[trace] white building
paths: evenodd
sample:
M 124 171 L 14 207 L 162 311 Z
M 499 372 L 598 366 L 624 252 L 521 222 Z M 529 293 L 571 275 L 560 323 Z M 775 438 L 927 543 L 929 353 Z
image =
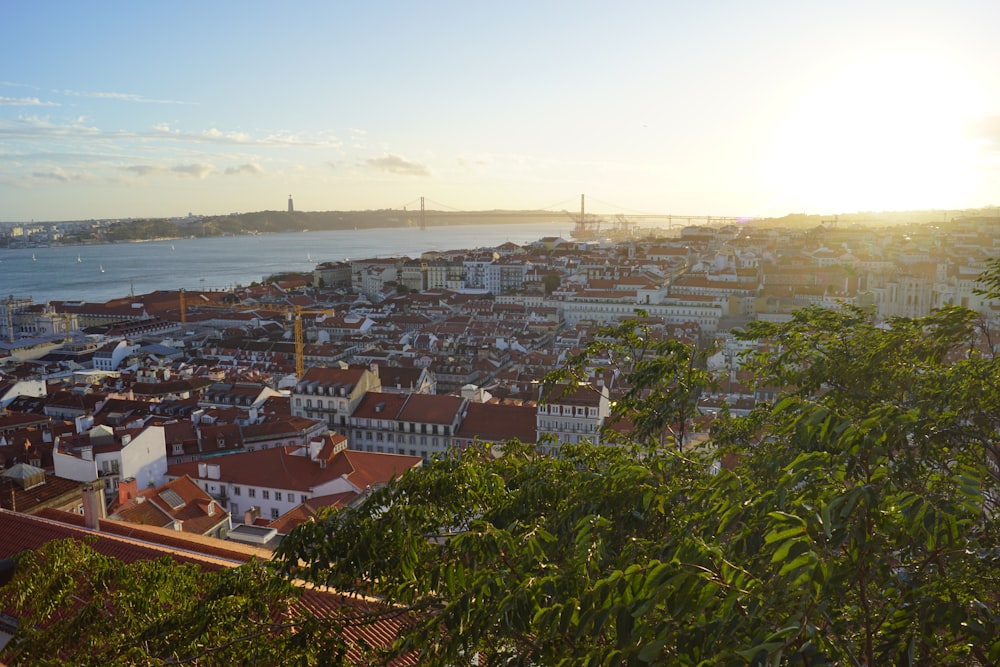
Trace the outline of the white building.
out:
M 325 438 L 313 440 L 307 447 L 281 447 L 219 457 L 209 462 L 189 462 L 170 466 L 167 477 L 172 480 L 187 474 L 211 496 L 220 501 L 237 521 L 249 510 L 267 520 L 274 520 L 311 498 L 347 493 L 359 494 L 421 464 L 421 459 L 414 457 L 351 451 L 346 448 L 346 437 L 330 433 Z
M 563 384 L 544 384 L 539 387 L 537 406 L 537 435 L 540 445 L 549 451 L 556 451 L 562 443 L 576 444 L 587 441 L 598 445 L 601 441 L 600 430 L 610 413 L 610 402 L 607 387 L 597 387 L 589 385 L 570 386 Z
M 82 482 L 103 481 L 106 497 L 117 496 L 120 479 L 134 478 L 139 488 L 162 485 L 166 480 L 167 460 L 164 428 L 160 426 L 150 426 L 138 429 L 128 429 L 113 434 L 105 427 L 93 428 L 90 434 L 57 439 L 53 452 L 55 472 L 58 476 Z

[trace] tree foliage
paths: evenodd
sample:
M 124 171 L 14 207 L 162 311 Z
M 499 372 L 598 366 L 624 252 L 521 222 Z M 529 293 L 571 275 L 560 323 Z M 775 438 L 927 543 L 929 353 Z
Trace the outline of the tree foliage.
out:
M 808 308 L 781 324 L 754 323 L 741 335 L 770 343 L 746 361 L 760 387 L 780 388 L 781 396 L 742 417 L 723 415 L 712 431 L 714 450 L 685 448 L 681 424 L 696 413 L 696 398 L 709 382 L 697 349 L 650 337 L 640 321 L 609 329 L 552 379 L 565 381 L 616 368 L 627 389 L 615 408 L 636 427 L 630 440 L 613 446 L 563 445 L 558 456 L 539 456 L 531 445 L 509 442 L 501 458 L 478 446 L 409 473 L 371 495 L 366 504 L 327 514 L 294 530 L 277 554 L 280 575 L 384 599 L 388 609 L 418 611 L 414 626 L 396 641 L 394 653 L 416 652 L 422 665 L 466 664 L 475 654 L 483 665 L 1000 665 L 1000 533 L 997 518 L 997 432 L 1000 416 L 1000 361 L 976 344 L 977 321 L 969 311 L 952 308 L 879 326 L 866 311 Z M 64 600 L 36 588 L 48 609 L 64 609 Z M 213 641 L 208 635 L 171 639 L 171 645 Z

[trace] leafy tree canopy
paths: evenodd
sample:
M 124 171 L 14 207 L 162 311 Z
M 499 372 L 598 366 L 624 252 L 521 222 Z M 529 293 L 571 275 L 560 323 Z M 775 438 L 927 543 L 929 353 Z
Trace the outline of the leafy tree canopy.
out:
M 877 325 L 865 311 L 808 308 L 782 324 L 754 323 L 741 335 L 768 341 L 768 347 L 747 360 L 759 386 L 780 390 L 779 398 L 742 417 L 723 415 L 712 428 L 712 449 L 687 447 L 682 424 L 695 415 L 696 398 L 710 383 L 698 349 L 650 338 L 641 320 L 609 329 L 553 379 L 561 382 L 616 368 L 626 389 L 615 408 L 635 426 L 631 438 L 614 446 L 562 445 L 559 456 L 539 456 L 530 445 L 510 442 L 499 459 L 480 446 L 412 472 L 374 493 L 366 504 L 326 515 L 295 530 L 282 545 L 273 574 L 380 597 L 387 613 L 417 612 L 417 622 L 395 643 L 395 653 L 416 652 L 427 665 L 466 664 L 476 654 L 480 664 L 525 665 L 993 665 L 1000 664 L 1000 538 L 998 530 L 997 428 L 1000 417 L 1000 370 L 970 311 L 947 307 L 927 317 Z M 33 605 L 46 611 L 67 608 L 63 582 L 49 590 L 36 586 Z M 220 642 L 200 634 L 196 615 L 178 615 L 195 630 L 170 642 Z M 141 610 L 121 604 L 125 632 L 144 637 L 132 619 Z M 58 560 L 37 571 L 59 571 Z M 25 633 L 23 651 L 37 638 Z M 102 587 L 89 592 L 104 600 Z M 139 590 L 153 590 L 137 578 Z

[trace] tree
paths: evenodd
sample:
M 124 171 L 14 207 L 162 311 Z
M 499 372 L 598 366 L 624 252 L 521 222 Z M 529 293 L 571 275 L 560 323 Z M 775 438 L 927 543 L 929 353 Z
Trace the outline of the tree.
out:
M 975 323 L 970 312 L 950 307 L 925 318 L 896 320 L 884 328 L 860 310 L 828 311 L 811 307 L 784 324 L 753 324 L 743 335 L 769 341 L 771 348 L 747 361 L 762 385 L 787 388 L 779 399 L 743 417 L 723 416 L 711 432 L 717 450 L 664 447 L 661 433 L 688 412 L 705 376 L 692 349 L 649 338 L 640 321 L 610 329 L 556 379 L 615 367 L 629 382 L 625 405 L 639 416 L 635 437 L 614 446 L 563 445 L 557 457 L 539 456 L 532 445 L 509 442 L 501 458 L 478 446 L 434 462 L 374 491 L 366 504 L 327 514 L 298 528 L 282 543 L 275 575 L 381 598 L 384 613 L 414 612 L 413 625 L 393 645 L 397 655 L 415 651 L 426 665 L 465 664 L 475 654 L 484 665 L 768 665 L 1000 665 L 1000 533 L 995 505 L 998 494 L 995 442 L 1000 411 L 1000 362 L 972 345 Z M 46 610 L 66 608 L 66 599 L 36 585 L 33 602 Z M 208 640 L 195 632 L 170 640 L 179 647 Z M 182 617 L 196 629 L 205 607 Z M 142 607 L 118 605 L 115 613 L 135 616 Z M 724 457 L 733 464 L 713 474 L 713 464 Z M 38 573 L 62 572 L 57 566 L 42 564 Z
M 424 664 L 451 664 L 475 651 L 484 664 L 860 664 L 992 665 L 1000 661 L 1000 543 L 992 501 L 998 494 L 989 444 L 996 434 L 998 368 L 992 358 L 970 353 L 971 313 L 956 308 L 879 328 L 863 311 L 806 310 L 784 325 L 753 325 L 745 335 L 771 339 L 775 350 L 752 360 L 763 384 L 794 385 L 783 399 L 744 418 L 724 418 L 713 434 L 721 452 L 736 456 L 738 464 L 713 476 L 700 455 L 656 447 L 563 447 L 560 458 L 535 457 L 530 448 L 514 448 L 498 461 L 476 451 L 439 463 L 380 492 L 370 505 L 312 524 L 284 543 L 284 554 L 296 574 L 323 583 L 375 593 L 397 603 L 436 610 L 398 646 L 419 650 Z M 589 348 L 629 369 L 628 376 L 658 380 L 642 372 L 660 362 L 631 322 L 606 349 Z M 644 395 L 655 403 L 671 397 L 672 381 Z
M 384 616 L 404 617 L 405 610 L 388 610 L 382 605 L 355 601 L 305 588 L 280 575 L 271 564 L 255 560 L 239 567 L 204 567 L 194 562 L 179 562 L 170 557 L 126 563 L 95 551 L 94 544 L 67 540 L 50 541 L 42 549 L 20 555 L 15 578 L 2 590 L 6 609 L 19 615 L 19 632 L 0 654 L 7 664 L 32 665 L 153 665 L 318 664 L 327 665 L 382 664 L 381 650 L 362 641 L 361 630 Z
M 592 376 L 610 372 L 616 385 L 624 388 L 613 406 L 609 427 L 625 421 L 629 423 L 628 438 L 635 444 L 663 445 L 668 443 L 682 450 L 687 443 L 689 423 L 698 415 L 697 405 L 702 393 L 715 387 L 717 382 L 705 368 L 708 351 L 697 346 L 665 337 L 651 327 L 645 311 L 636 310 L 637 318 L 601 328 L 592 341 L 549 375 L 549 379 L 567 382 L 568 386 L 588 384 Z M 605 438 L 615 439 L 613 431 L 607 428 Z

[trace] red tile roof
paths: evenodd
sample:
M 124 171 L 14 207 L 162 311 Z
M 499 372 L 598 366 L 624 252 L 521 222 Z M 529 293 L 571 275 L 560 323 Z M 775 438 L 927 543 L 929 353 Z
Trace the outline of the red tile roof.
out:
M 398 417 L 400 421 L 437 424 L 450 424 L 454 422 L 463 403 L 463 399 L 459 397 L 442 395 L 409 394 L 405 404 Z
M 490 442 L 501 442 L 515 438 L 523 442 L 532 443 L 537 442 L 537 413 L 535 405 L 531 404 L 514 405 L 506 404 L 469 402 L 461 425 L 455 434 L 457 438 L 470 439 L 476 438 Z
M 127 563 L 169 555 L 177 561 L 194 563 L 209 571 L 234 566 L 249 559 L 248 550 L 256 551 L 255 555 L 266 558 L 266 552 L 249 547 L 213 540 L 225 546 L 220 549 L 235 558 L 213 557 L 200 552 L 209 538 L 188 535 L 147 527 L 130 529 L 130 536 L 109 533 L 105 528 L 117 522 L 101 521 L 101 533 L 38 516 L 23 515 L 0 510 L 0 554 L 0 558 L 9 558 L 23 551 L 38 549 L 51 540 L 72 539 L 80 541 L 89 536 L 95 538 L 92 547 L 100 553 Z M 306 587 L 296 603 L 306 610 L 320 617 L 334 618 L 346 612 L 353 616 L 364 615 L 372 619 L 362 626 L 350 625 L 342 635 L 353 645 L 390 646 L 408 621 L 407 615 L 392 613 L 380 616 L 378 612 L 386 610 L 377 601 L 338 593 L 324 588 Z M 392 665 L 419 665 L 415 653 L 393 660 Z M 361 648 L 352 651 L 354 663 L 361 664 L 362 657 Z M 167 537 L 175 544 L 169 545 L 155 542 Z M 47 510 L 54 515 L 74 516 Z

